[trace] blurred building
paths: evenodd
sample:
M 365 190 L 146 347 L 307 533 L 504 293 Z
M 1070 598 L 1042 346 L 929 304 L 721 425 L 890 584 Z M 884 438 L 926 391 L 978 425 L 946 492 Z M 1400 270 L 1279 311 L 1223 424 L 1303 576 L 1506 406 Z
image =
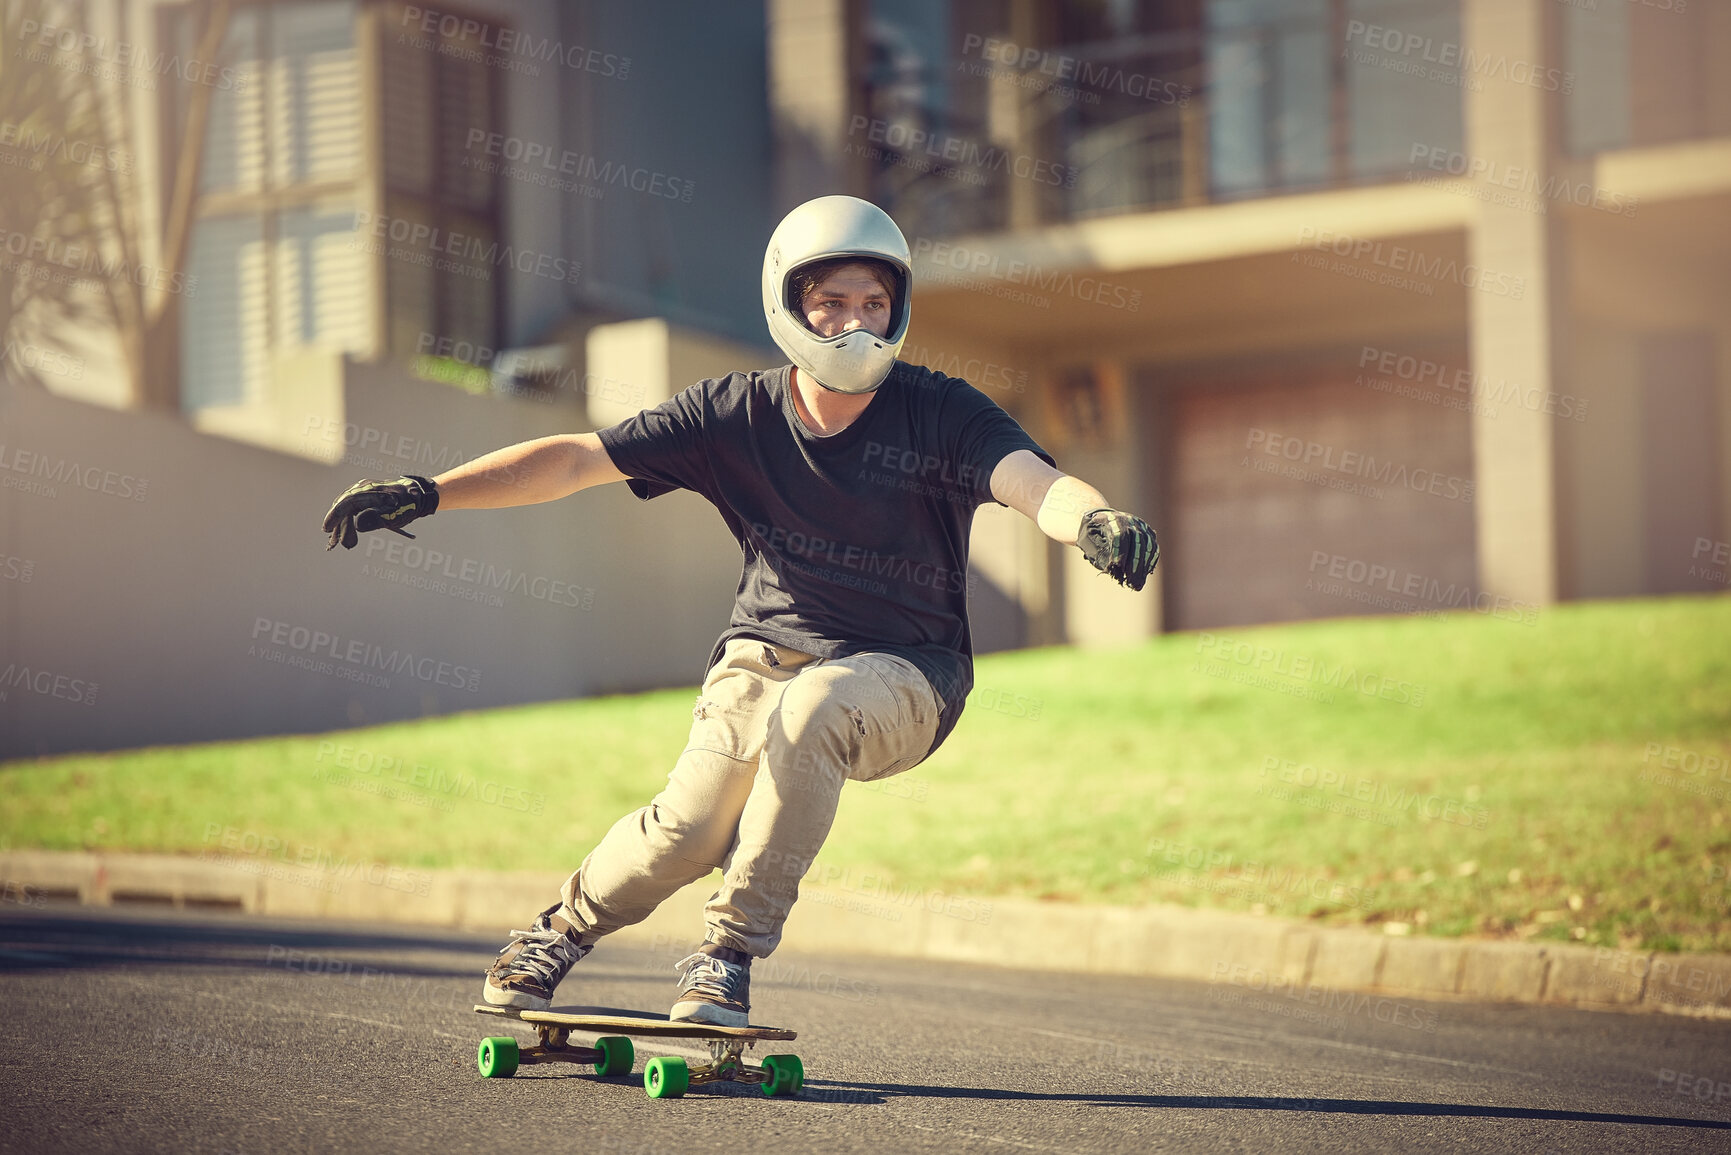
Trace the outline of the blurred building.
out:
M 1128 615 L 1148 632 L 1329 615 L 1471 607 L 1517 617 L 1558 599 L 1724 589 L 1731 479 L 1723 467 L 1731 431 L 1731 6 L 1654 0 L 1130 0 L 1067 4 L 876 1 L 862 17 L 853 115 L 828 121 L 834 181 L 863 188 L 895 215 L 924 257 L 913 344 L 937 361 L 986 367 L 1069 466 L 1153 517 L 1166 543 L 1160 611 L 1115 592 L 1076 563 L 1021 566 L 1023 604 L 1060 606 L 1029 635 L 1044 639 L 1108 634 Z
M 443 518 L 411 554 L 400 540 L 324 556 L 311 523 L 354 476 L 439 470 L 510 440 L 612 423 L 706 375 L 781 361 L 763 332 L 757 285 L 763 243 L 779 214 L 809 196 L 848 191 L 884 205 L 916 253 L 915 321 L 903 357 L 970 379 L 1011 411 L 1074 472 L 1158 525 L 1165 550 L 1154 596 L 1123 592 L 1002 508 L 982 509 L 975 531 L 976 645 L 988 649 L 1344 614 L 1470 610 L 1519 621 L 1559 599 L 1725 588 L 1731 509 L 1731 71 L 1731 8 L 1666 0 L 779 0 L 737 5 L 311 0 L 223 4 L 109 0 L 75 28 L 40 4 L 7 34 L 39 70 L 105 85 L 120 116 L 61 134 L 106 135 L 135 225 L 114 281 L 153 264 L 173 339 L 142 374 L 103 312 L 36 333 L 58 358 L 9 350 L 0 569 L 36 575 L 0 584 L 0 665 L 101 687 L 100 706 L 26 689 L 0 699 L 0 754 L 305 729 L 695 680 L 737 578 L 737 551 L 701 500 L 584 494 L 582 507 Z M 12 108 L 0 126 L 0 187 L 28 193 L 37 121 Z M 132 481 L 127 502 L 79 482 L 94 468 Z M 462 667 L 473 684 L 414 672 Z

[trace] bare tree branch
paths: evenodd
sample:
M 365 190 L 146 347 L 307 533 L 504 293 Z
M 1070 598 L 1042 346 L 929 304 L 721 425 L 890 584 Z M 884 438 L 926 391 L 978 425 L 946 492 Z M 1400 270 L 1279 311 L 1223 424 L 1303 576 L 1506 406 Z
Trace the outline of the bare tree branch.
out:
M 173 180 L 158 247 L 148 243 L 146 215 L 140 210 L 140 150 L 134 146 L 129 62 L 113 70 L 60 49 L 54 37 L 46 45 L 23 35 L 25 29 L 67 29 L 87 44 L 104 42 L 90 35 L 89 13 L 83 0 L 0 0 L 0 348 L 14 376 L 44 385 L 43 375 L 18 352 L 57 344 L 55 334 L 78 328 L 109 327 L 119 341 L 131 404 L 173 410 L 180 407 L 180 313 L 183 272 L 194 224 L 213 87 L 194 83 L 185 90 L 183 122 L 166 137 L 173 151 Z M 191 15 L 199 29 L 195 52 L 201 61 L 218 61 L 231 24 L 231 0 L 200 0 Z M 152 251 L 160 255 L 149 275 L 140 271 Z

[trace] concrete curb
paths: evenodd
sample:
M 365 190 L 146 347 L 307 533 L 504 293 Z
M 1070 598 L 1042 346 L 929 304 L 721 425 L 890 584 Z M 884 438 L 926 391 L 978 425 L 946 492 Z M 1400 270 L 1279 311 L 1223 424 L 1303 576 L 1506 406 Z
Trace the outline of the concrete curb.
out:
M 807 879 L 783 940 L 794 949 L 1003 964 L 1041 969 L 1201 980 L 1221 999 L 1282 998 L 1320 1013 L 1353 1008 L 1399 1023 L 1403 1010 L 1389 996 L 1653 1011 L 1731 1019 L 1731 956 L 1617 950 L 1569 945 L 1394 937 L 1256 916 L 1164 906 L 1122 908 L 977 898 L 885 885 L 868 875 Z M 0 853 L 0 897 L 9 903 L 44 907 L 52 899 L 94 905 L 153 904 L 180 909 L 229 909 L 262 916 L 369 920 L 487 930 L 518 926 L 555 899 L 563 874 L 411 869 L 349 860 L 311 865 L 246 852 L 188 856 L 14 850 Z M 620 940 L 681 950 L 701 937 L 701 909 L 713 885 L 706 880 L 678 892 L 646 921 L 618 933 Z M 1376 1005 L 1333 997 L 1342 990 L 1384 996 Z M 1412 1026 L 1435 1014 L 1404 1008 Z

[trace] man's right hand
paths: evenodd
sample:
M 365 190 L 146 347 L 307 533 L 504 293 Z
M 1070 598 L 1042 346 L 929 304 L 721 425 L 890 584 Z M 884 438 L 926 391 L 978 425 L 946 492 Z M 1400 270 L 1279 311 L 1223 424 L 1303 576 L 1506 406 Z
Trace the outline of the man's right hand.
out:
M 358 533 L 383 528 L 414 538 L 403 528 L 418 518 L 431 515 L 438 508 L 439 496 L 436 484 L 426 477 L 407 475 L 389 483 L 364 479 L 343 492 L 325 516 L 322 529 L 331 535 L 326 550 L 333 549 L 340 542 L 348 550 L 357 544 Z

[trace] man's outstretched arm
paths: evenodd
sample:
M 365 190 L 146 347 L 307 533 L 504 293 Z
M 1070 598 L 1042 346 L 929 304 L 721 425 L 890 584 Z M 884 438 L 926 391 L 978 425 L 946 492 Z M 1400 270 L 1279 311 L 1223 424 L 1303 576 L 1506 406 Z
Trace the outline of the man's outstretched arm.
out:
M 540 503 L 555 500 L 594 486 L 626 479 L 626 475 L 617 469 L 595 432 L 551 436 L 508 446 L 461 464 L 433 479 L 438 491 L 440 509 L 488 509 Z
M 391 482 L 364 480 L 343 493 L 327 513 L 322 528 L 330 535 L 328 547 L 354 548 L 359 533 L 384 528 L 411 537 L 405 526 L 440 509 L 502 508 L 551 501 L 597 485 L 625 479 L 595 433 L 556 435 L 508 446 L 451 469 L 434 479 L 409 474 Z
M 1160 557 L 1156 533 L 1138 517 L 1115 509 L 1096 488 L 1047 464 L 1030 450 L 1022 449 L 1007 455 L 993 471 L 989 484 L 995 499 L 1032 519 L 1047 536 L 1065 545 L 1076 544 L 1095 567 L 1134 590 L 1141 590 Z

